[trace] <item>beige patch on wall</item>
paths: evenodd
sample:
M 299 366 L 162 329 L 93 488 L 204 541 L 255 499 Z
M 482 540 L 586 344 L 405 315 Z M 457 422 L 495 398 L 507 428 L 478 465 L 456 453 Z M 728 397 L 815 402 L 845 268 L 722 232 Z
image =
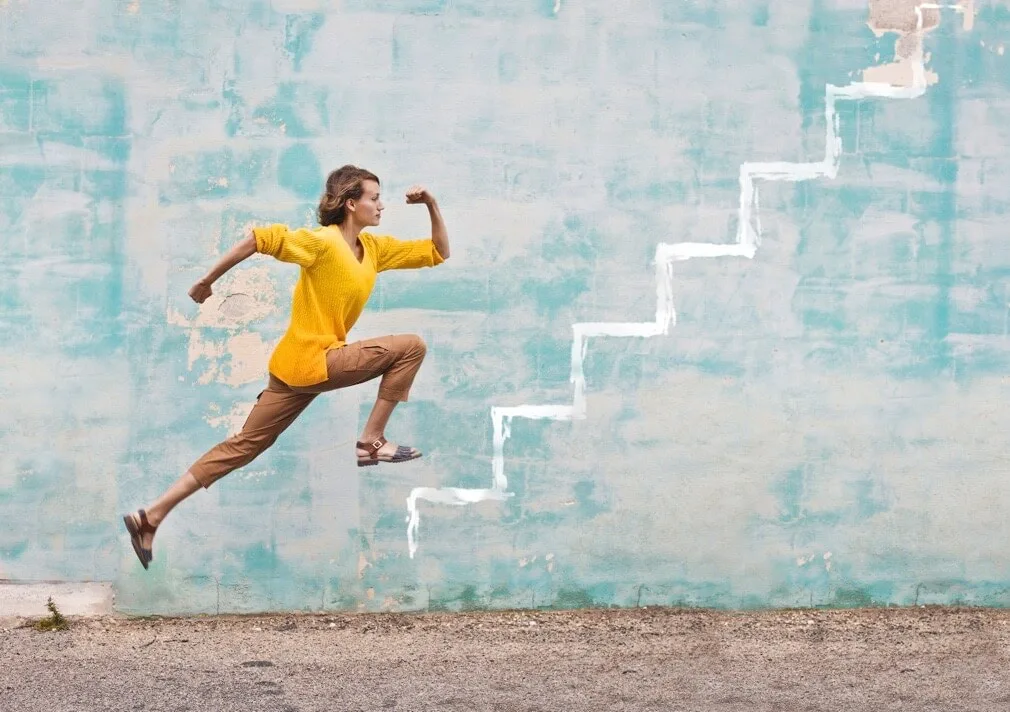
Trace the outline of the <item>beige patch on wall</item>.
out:
M 216 404 L 211 404 L 209 408 L 209 413 L 204 419 L 211 427 L 224 429 L 230 437 L 240 432 L 253 407 L 254 402 L 246 402 L 234 405 L 228 413 L 222 413 L 220 407 Z
M 167 312 L 168 324 L 188 329 L 188 368 L 193 372 L 200 364 L 196 382 L 203 384 L 218 382 L 235 387 L 264 379 L 271 346 L 256 332 L 248 329 L 248 325 L 266 317 L 274 310 L 277 294 L 266 267 L 253 267 L 233 273 L 214 286 L 215 293 L 201 305 L 196 316 L 190 319 L 176 309 L 170 307 Z
M 925 4 L 955 4 L 951 3 L 924 3 L 920 0 L 870 0 L 868 26 L 879 37 L 887 33 L 898 33 L 895 49 L 895 61 L 862 70 L 863 81 L 889 84 L 895 86 L 912 86 L 915 68 L 929 61 L 928 55 L 924 56 L 924 38 L 927 33 L 938 27 L 944 14 L 952 14 L 955 10 L 921 9 L 922 25 L 919 29 L 919 18 L 916 8 Z M 973 25 L 975 9 L 973 0 L 964 0 L 958 4 L 962 9 L 960 13 L 966 30 L 970 30 Z M 926 81 L 930 86 L 940 79 L 935 72 L 926 69 Z

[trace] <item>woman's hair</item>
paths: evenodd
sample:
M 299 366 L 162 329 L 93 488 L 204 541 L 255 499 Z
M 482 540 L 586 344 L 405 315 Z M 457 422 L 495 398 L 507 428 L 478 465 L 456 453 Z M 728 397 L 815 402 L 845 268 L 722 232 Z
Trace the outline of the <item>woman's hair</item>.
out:
M 351 165 L 345 165 L 330 173 L 326 181 L 325 191 L 320 200 L 317 212 L 318 221 L 322 226 L 337 225 L 342 224 L 346 218 L 346 201 L 360 199 L 363 193 L 363 181 L 370 180 L 380 183 L 378 177 L 370 171 Z

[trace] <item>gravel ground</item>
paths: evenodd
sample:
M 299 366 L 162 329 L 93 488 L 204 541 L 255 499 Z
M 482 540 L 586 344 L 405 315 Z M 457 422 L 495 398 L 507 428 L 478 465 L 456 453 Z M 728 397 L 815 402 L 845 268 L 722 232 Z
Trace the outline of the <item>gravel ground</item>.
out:
M 39 632 L 17 620 L 0 627 L 0 710 L 18 712 L 269 710 L 273 712 L 367 710 L 493 710 L 497 711 L 624 710 L 757 712 L 907 710 L 917 712 L 1010 710 L 1010 675 L 1007 671 L 1010 611 L 915 608 L 832 611 L 780 611 L 743 614 L 657 609 L 402 615 L 299 615 L 170 619 L 79 619 L 64 632 Z

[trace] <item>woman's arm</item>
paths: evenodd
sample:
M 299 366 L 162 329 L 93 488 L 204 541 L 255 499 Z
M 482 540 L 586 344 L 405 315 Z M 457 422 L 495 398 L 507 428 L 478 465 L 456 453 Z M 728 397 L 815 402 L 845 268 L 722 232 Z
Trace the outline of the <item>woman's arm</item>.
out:
M 436 200 L 433 195 L 421 186 L 415 185 L 408 189 L 406 196 L 408 204 L 424 203 L 428 208 L 431 221 L 431 236 L 433 244 L 441 256 L 446 261 L 449 257 L 450 250 L 447 230 Z
M 188 294 L 196 303 L 202 303 L 213 294 L 212 287 L 213 283 L 232 268 L 255 253 L 257 244 L 253 233 L 250 229 L 246 236 L 221 257 L 214 267 L 189 290 Z

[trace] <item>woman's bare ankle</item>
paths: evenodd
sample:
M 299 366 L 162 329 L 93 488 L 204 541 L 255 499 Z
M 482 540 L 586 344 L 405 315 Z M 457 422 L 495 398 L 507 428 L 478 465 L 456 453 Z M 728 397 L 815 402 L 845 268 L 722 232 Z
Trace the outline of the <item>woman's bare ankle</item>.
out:
M 141 508 L 134 510 L 134 515 L 140 523 L 140 517 L 139 512 L 143 509 L 147 522 L 153 527 L 157 527 L 160 523 L 163 517 L 158 515 L 157 510 L 150 508 Z

